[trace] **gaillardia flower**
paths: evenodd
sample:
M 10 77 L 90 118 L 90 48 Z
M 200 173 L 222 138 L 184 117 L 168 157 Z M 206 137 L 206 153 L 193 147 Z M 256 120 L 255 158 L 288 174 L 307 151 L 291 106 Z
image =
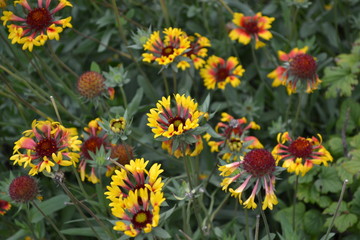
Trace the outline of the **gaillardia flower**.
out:
M 253 149 L 244 156 L 243 160 L 224 165 L 219 167 L 220 175 L 225 177 L 221 183 L 222 190 L 227 191 L 228 187 L 229 191 L 233 197 L 238 198 L 240 204 L 243 204 L 245 208 L 250 208 L 255 209 L 257 206 L 255 199 L 256 194 L 259 194 L 260 189 L 263 187 L 265 191 L 265 197 L 262 203 L 262 208 L 264 211 L 267 207 L 272 210 L 274 205 L 278 204 L 277 198 L 274 192 L 275 176 L 278 170 L 276 169 L 275 160 L 271 153 L 264 149 Z M 244 203 L 242 197 L 243 192 L 252 186 L 254 184 L 255 184 L 249 197 Z M 242 183 L 235 189 L 229 187 L 229 185 L 238 183 L 236 182 Z
M 110 144 L 107 139 L 107 135 L 99 125 L 100 118 L 95 119 L 90 121 L 87 127 L 84 128 L 85 132 L 84 141 L 81 147 L 81 161 L 79 165 L 80 176 L 82 181 L 84 181 L 86 176 L 88 181 L 92 182 L 94 184 L 100 181 L 97 176 L 96 171 L 97 170 L 96 166 L 100 167 L 97 163 L 93 157 L 103 147 L 105 151 L 110 149 Z M 90 165 L 90 174 L 86 174 L 86 166 Z
M 213 137 L 207 133 L 204 137 L 208 142 L 208 144 L 211 148 L 211 152 L 219 152 L 220 150 L 220 155 L 222 155 L 222 159 L 228 162 L 236 161 L 242 156 L 250 149 L 255 148 L 263 148 L 263 146 L 257 138 L 253 136 L 247 136 L 247 131 L 250 129 L 258 130 L 261 127 L 252 121 L 247 124 L 247 120 L 245 117 L 237 119 L 227 113 L 224 112 L 220 115 L 222 116 L 221 121 L 216 125 L 215 130 L 219 135 L 215 137 L 219 141 L 209 141 Z
M 317 165 L 324 164 L 326 167 L 333 159 L 331 155 L 322 144 L 322 138 L 320 134 L 318 134 L 318 138 L 314 137 L 310 138 L 299 137 L 295 140 L 290 137 L 288 132 L 283 133 L 279 133 L 277 137 L 278 145 L 276 145 L 272 152 L 276 159 L 277 165 L 280 161 L 284 161 L 282 167 L 286 168 L 289 173 L 293 172 L 297 175 L 301 174 L 303 176 L 312 168 L 315 163 Z
M 44 121 L 40 121 L 34 120 L 32 123 L 32 129 L 23 132 L 24 137 L 15 142 L 13 156 L 9 159 L 14 161 L 14 165 L 18 163 L 21 167 L 23 163 L 25 168 L 30 165 L 31 169 L 29 172 L 30 175 L 34 175 L 45 170 L 48 174 L 53 170 L 58 170 L 59 166 L 69 166 L 71 165 L 76 166 L 80 155 L 76 152 L 80 150 L 81 141 L 78 138 L 76 130 L 66 128 L 60 124 L 60 123 L 48 120 Z
M 112 214 L 116 217 L 120 218 L 120 221 L 117 221 L 113 230 L 122 231 L 129 236 L 134 237 L 143 232 L 147 233 L 151 231 L 153 226 L 154 227 L 158 226 L 160 206 L 165 199 L 163 196 L 162 188 L 164 184 L 159 176 L 163 171 L 160 164 L 153 164 L 149 170 L 146 169 L 148 162 L 142 158 L 140 159 L 131 160 L 130 163 L 125 165 L 125 169 L 115 170 L 115 175 L 112 176 L 112 181 L 107 188 L 109 191 L 104 193 L 111 202 L 109 205 L 112 209 Z
M 8 38 L 12 40 L 12 44 L 18 43 L 23 45 L 22 49 L 32 51 L 34 46 L 40 46 L 45 44 L 48 39 L 52 40 L 53 39 L 59 40 L 60 36 L 58 35 L 67 27 L 72 27 L 71 22 L 71 17 L 60 19 L 54 16 L 60 10 L 67 6 L 72 7 L 72 4 L 66 0 L 60 0 L 56 7 L 50 9 L 51 0 L 37 0 L 37 7 L 31 7 L 27 0 L 18 0 L 14 2 L 14 6 L 18 4 L 22 6 L 23 10 L 19 16 L 10 11 L 3 11 L 3 16 L 1 17 L 4 27 L 8 22 L 17 22 L 18 24 L 14 23 L 7 25 L 10 32 Z
M 173 28 L 165 28 L 163 32 L 164 36 L 163 40 L 161 39 L 159 31 L 156 31 L 152 34 L 144 45 L 144 50 L 148 52 L 142 54 L 144 62 L 150 62 L 156 61 L 160 65 L 167 65 L 173 62 L 175 58 L 185 53 L 185 52 L 190 46 L 190 41 L 185 32 L 178 28 Z
M 200 68 L 205 64 L 205 60 L 204 59 L 207 55 L 207 48 L 205 47 L 211 47 L 211 44 L 208 38 L 204 37 L 197 33 L 195 33 L 195 36 L 189 36 L 190 44 L 190 48 L 185 52 L 186 53 L 182 56 L 190 58 L 194 65 L 195 69 L 199 69 Z M 184 60 L 185 61 L 180 61 L 177 65 L 177 67 L 182 69 L 183 70 L 190 67 L 190 63 L 189 62 Z
M 185 154 L 194 156 L 200 153 L 202 146 L 202 139 L 196 136 L 200 135 L 196 131 L 199 126 L 199 118 L 205 114 L 198 110 L 198 104 L 188 96 L 176 94 L 174 97 L 175 99 L 175 106 L 171 107 L 171 99 L 169 95 L 167 98 L 163 97 L 156 105 L 156 108 L 151 109 L 149 114 L 147 114 L 149 123 L 147 125 L 152 128 L 152 132 L 155 134 L 154 138 L 162 137 L 161 140 L 167 142 L 164 142 L 162 147 L 169 151 L 171 148 L 171 153 L 178 157 Z M 195 144 L 195 148 L 192 152 L 189 145 L 192 145 Z M 173 148 L 174 143 L 178 147 Z
M 222 58 L 213 55 L 209 57 L 206 63 L 205 67 L 200 70 L 200 75 L 204 80 L 204 84 L 207 89 L 214 89 L 218 88 L 223 90 L 227 84 L 230 83 L 232 87 L 237 87 L 240 83 L 239 77 L 242 76 L 245 71 L 239 63 L 237 57 L 229 57 L 226 61 Z
M 12 205 L 8 202 L 4 200 L 0 199 L 0 215 L 4 215 L 9 209 L 10 211 L 11 206 Z
M 250 43 L 251 39 L 255 39 L 255 48 L 257 49 L 264 46 L 266 44 L 258 39 L 260 38 L 267 40 L 272 39 L 272 33 L 267 29 L 271 29 L 271 23 L 276 19 L 271 17 L 262 16 L 262 13 L 258 13 L 254 16 L 245 16 L 241 13 L 234 13 L 233 18 L 233 23 L 236 25 L 235 28 L 230 31 L 229 36 L 231 40 L 239 40 L 237 41 L 245 45 Z
M 278 51 L 279 60 L 283 62 L 283 65 L 279 66 L 273 71 L 267 75 L 270 78 L 274 79 L 272 86 L 275 87 L 282 85 L 286 86 L 288 94 L 296 93 L 296 90 L 299 86 L 304 87 L 306 83 L 306 92 L 309 93 L 318 88 L 318 86 L 321 82 L 316 72 L 317 70 L 317 65 L 315 59 L 311 55 L 307 54 L 308 47 L 305 47 L 301 49 L 296 48 L 292 49 L 288 54 L 282 51 Z
M 16 202 L 23 202 L 21 203 L 28 202 L 34 200 L 37 196 L 39 192 L 38 185 L 35 179 L 29 176 L 22 176 L 15 178 L 11 183 L 9 187 L 9 194 L 11 199 Z
M 2 8 L 6 7 L 7 3 L 5 2 L 8 0 L 0 0 L 0 8 Z

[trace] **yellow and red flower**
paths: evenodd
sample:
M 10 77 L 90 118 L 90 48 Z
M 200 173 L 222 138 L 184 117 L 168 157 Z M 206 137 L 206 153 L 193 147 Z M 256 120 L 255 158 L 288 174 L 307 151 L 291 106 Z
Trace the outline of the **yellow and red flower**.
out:
M 114 230 L 121 231 L 127 235 L 133 237 L 137 236 L 141 232 L 147 233 L 151 231 L 153 227 L 158 226 L 160 207 L 161 203 L 166 200 L 163 196 L 162 188 L 164 184 L 159 176 L 163 171 L 160 164 L 153 164 L 149 170 L 145 169 L 149 162 L 142 158 L 140 159 L 131 160 L 130 163 L 125 165 L 125 169 L 115 170 L 115 175 L 112 176 L 112 181 L 109 186 L 107 186 L 108 191 L 104 193 L 111 202 L 109 205 L 112 209 L 112 215 L 121 219 L 115 223 Z
M 243 160 L 236 161 L 219 167 L 220 175 L 224 177 L 223 181 L 221 182 L 222 190 L 226 191 L 229 189 L 229 191 L 233 197 L 238 198 L 240 204 L 243 204 L 245 208 L 250 208 L 254 209 L 258 206 L 255 202 L 255 196 L 261 189 L 263 187 L 265 191 L 265 198 L 262 203 L 262 208 L 264 211 L 267 207 L 272 210 L 274 205 L 278 203 L 277 197 L 274 192 L 275 176 L 277 171 L 274 158 L 270 152 L 264 149 L 253 149 L 246 154 Z M 254 186 L 250 195 L 247 200 L 243 201 L 242 195 L 244 191 L 250 188 L 254 183 Z M 232 184 L 236 184 L 238 181 L 240 184 L 237 188 L 228 188 Z
M 13 155 L 10 160 L 14 161 L 14 165 L 17 164 L 21 166 L 24 164 L 24 168 L 31 166 L 30 175 L 34 175 L 44 171 L 51 173 L 52 169 L 57 170 L 61 166 L 69 166 L 73 165 L 75 167 L 80 155 L 76 152 L 80 150 L 81 141 L 78 138 L 76 130 L 66 128 L 59 123 L 50 120 L 44 121 L 40 121 L 34 120 L 32 123 L 32 129 L 23 132 L 24 137 L 15 142 Z
M 81 161 L 79 165 L 79 169 L 81 180 L 84 181 L 86 176 L 87 180 L 94 184 L 99 182 L 99 179 L 96 173 L 96 163 L 92 156 L 96 154 L 102 147 L 105 151 L 110 149 L 110 144 L 107 139 L 107 135 L 99 125 L 100 118 L 95 119 L 90 121 L 87 127 L 84 128 L 85 132 L 85 140 L 81 147 Z M 86 166 L 90 163 L 90 173 L 86 173 Z
M 333 159 L 331 155 L 322 144 L 322 138 L 320 134 L 318 134 L 318 138 L 314 137 L 310 138 L 299 137 L 295 140 L 291 138 L 288 132 L 283 133 L 279 133 L 277 137 L 278 144 L 275 147 L 272 152 L 276 159 L 277 166 L 280 161 L 284 161 L 282 167 L 286 168 L 288 172 L 295 172 L 296 175 L 300 175 L 304 176 L 313 166 L 314 164 L 318 165 L 322 164 L 326 167 Z M 285 143 L 289 143 L 286 146 Z
M 257 138 L 253 136 L 247 136 L 247 130 L 252 129 L 256 130 L 261 129 L 259 125 L 252 121 L 248 125 L 246 118 L 235 119 L 234 117 L 224 112 L 221 115 L 222 117 L 220 122 L 216 125 L 215 130 L 218 135 L 218 141 L 209 141 L 213 137 L 207 133 L 204 137 L 208 142 L 208 144 L 211 148 L 211 152 L 217 152 L 221 151 L 222 155 L 222 159 L 228 162 L 234 161 L 238 160 L 240 156 L 243 156 L 248 149 L 259 148 L 263 148 L 263 146 Z
M 4 200 L 0 199 L 0 215 L 2 215 L 6 214 L 6 212 L 10 210 L 11 206 L 12 205 L 8 202 Z
M 229 35 L 230 39 L 235 40 L 245 45 L 250 43 L 251 39 L 255 39 L 255 48 L 257 49 L 264 46 L 266 44 L 258 39 L 260 38 L 267 40 L 272 39 L 272 33 L 267 29 L 271 29 L 271 25 L 275 18 L 271 17 L 262 16 L 262 13 L 258 13 L 254 16 L 245 16 L 241 13 L 234 13 L 232 22 L 236 25 L 230 32 Z
M 311 55 L 307 54 L 308 47 L 305 47 L 301 49 L 296 48 L 292 49 L 288 54 L 282 51 L 278 51 L 279 60 L 283 62 L 283 65 L 279 66 L 273 71 L 267 75 L 270 78 L 274 79 L 272 86 L 275 87 L 282 85 L 286 86 L 288 94 L 295 93 L 299 83 L 304 86 L 306 83 L 306 92 L 309 93 L 318 88 L 318 86 L 321 82 L 316 72 L 317 70 L 317 65 L 315 59 Z
M 190 44 L 189 50 L 186 51 L 183 56 L 186 57 L 190 58 L 194 65 L 195 69 L 199 69 L 200 68 L 205 64 L 205 60 L 204 59 L 207 55 L 207 47 L 211 47 L 211 43 L 210 43 L 209 39 L 195 32 L 195 36 L 189 36 Z M 190 63 L 188 61 L 182 60 L 184 61 L 180 61 L 177 65 L 177 67 L 182 69 L 183 70 L 190 67 Z
M 156 108 L 151 109 L 149 114 L 147 114 L 149 123 L 147 125 L 152 128 L 152 132 L 155 134 L 153 138 L 164 137 L 161 138 L 163 142 L 162 147 L 176 157 L 187 155 L 194 156 L 199 154 L 203 147 L 202 139 L 199 137 L 199 133 L 194 133 L 199 126 L 199 119 L 205 114 L 198 110 L 198 104 L 188 96 L 176 94 L 174 97 L 175 99 L 175 106 L 171 107 L 171 99 L 170 95 L 166 98 L 164 97 L 156 103 Z M 173 143 L 177 144 L 175 150 L 173 148 Z
M 72 7 L 72 4 L 66 0 L 60 0 L 56 7 L 50 9 L 51 0 L 47 0 L 45 3 L 41 0 L 37 0 L 37 7 L 31 7 L 27 0 L 14 1 L 14 5 L 20 4 L 23 8 L 22 15 L 18 16 L 11 11 L 3 11 L 3 16 L 1 17 L 4 27 L 8 21 L 13 22 L 18 22 L 18 24 L 13 23 L 8 25 L 9 32 L 9 39 L 12 39 L 12 44 L 18 43 L 23 45 L 22 49 L 32 51 L 34 46 L 40 46 L 45 44 L 48 39 L 52 40 L 53 39 L 59 40 L 59 34 L 67 27 L 71 28 L 71 17 L 60 19 L 54 16 L 57 12 L 68 6 Z
M 149 51 L 142 54 L 144 62 L 150 62 L 156 61 L 160 65 L 167 65 L 171 63 L 179 56 L 183 55 L 186 50 L 190 48 L 190 41 L 185 32 L 178 28 L 170 28 L 172 27 L 163 29 L 164 36 L 163 40 L 160 36 L 160 32 L 155 30 L 154 34 L 153 32 L 147 41 L 143 46 L 145 51 Z
M 200 75 L 204 80 L 204 84 L 207 89 L 214 89 L 218 88 L 223 90 L 227 84 L 230 83 L 232 87 L 236 87 L 241 84 L 239 77 L 242 76 L 245 71 L 239 63 L 238 59 L 235 57 L 230 57 L 226 60 L 222 58 L 213 55 L 209 57 L 206 63 L 205 67 L 200 70 Z

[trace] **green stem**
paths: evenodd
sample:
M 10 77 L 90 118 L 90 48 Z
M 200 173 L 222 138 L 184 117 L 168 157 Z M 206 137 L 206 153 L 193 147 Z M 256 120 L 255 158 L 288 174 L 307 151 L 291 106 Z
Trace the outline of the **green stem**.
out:
M 61 238 L 61 239 L 66 240 L 68 239 L 60 232 L 60 231 L 57 227 L 55 223 L 53 222 L 51 218 L 46 215 L 39 207 L 36 203 L 37 202 L 33 201 L 31 202 L 43 216 L 46 220 L 46 221 L 50 223 L 57 233 Z
M 249 226 L 249 216 L 248 209 L 244 209 L 245 219 L 245 235 L 247 240 L 250 240 L 249 229 L 250 231 Z M 261 216 L 257 215 L 257 222 L 256 222 L 258 225 L 258 221 L 260 220 L 258 220 L 260 217 Z M 256 225 L 257 227 L 259 226 L 257 225 Z M 255 232 L 256 234 L 256 231 Z
M 171 26 L 169 14 L 165 1 L 166 0 L 160 0 L 160 3 L 163 14 L 165 19 L 166 25 L 167 27 Z
M 229 13 L 233 15 L 234 13 L 231 9 L 226 3 L 224 0 L 218 0 L 218 1 Z
M 260 211 L 265 227 L 266 232 L 268 239 L 269 240 L 271 240 L 269 227 L 264 211 L 262 208 L 262 205 L 263 201 L 261 192 L 258 193 L 259 199 Z
M 29 229 L 35 240 L 38 240 L 39 239 L 35 233 L 34 231 L 34 227 L 32 223 L 31 224 L 30 213 L 29 204 L 26 204 L 25 210 L 26 212 L 26 222 L 29 228 Z
M 292 130 L 292 134 L 293 136 L 297 135 L 295 133 L 296 128 L 298 124 L 301 108 L 302 103 L 304 95 L 304 93 L 299 93 L 299 96 L 297 108 L 296 110 L 294 122 L 292 123 L 293 127 Z
M 211 223 L 215 217 L 221 209 L 225 204 L 229 198 L 230 196 L 230 194 L 227 194 L 227 195 L 222 201 L 219 205 L 213 212 L 211 215 L 210 220 Z
M 166 95 L 167 96 L 171 95 L 170 94 L 169 87 L 166 76 L 163 70 L 162 72 L 163 79 Z
M 176 73 L 173 69 L 172 71 L 173 77 L 173 92 L 176 93 L 177 93 L 177 78 Z
M 298 187 L 299 177 L 297 174 L 296 177 L 294 189 L 293 203 L 292 214 L 292 226 L 294 233 L 296 230 L 296 223 L 295 225 L 296 219 L 296 209 L 297 195 Z
M 345 191 L 347 183 L 348 183 L 348 181 L 346 178 L 343 183 L 342 189 L 340 195 L 335 212 L 330 224 L 327 230 L 324 240 L 328 240 L 328 237 L 332 228 L 334 224 L 334 222 L 338 214 Z
M 54 99 L 53 96 L 50 96 L 50 99 L 54 108 L 55 112 L 59 122 L 60 122 L 61 125 L 62 123 L 62 121 L 57 107 Z
M 51 56 L 58 64 L 71 74 L 77 79 L 79 78 L 79 75 L 76 73 L 67 65 L 59 58 L 52 48 L 51 44 L 49 42 L 47 45 Z
M 260 220 L 260 216 L 259 213 L 256 217 L 256 222 L 255 231 L 255 235 L 254 240 L 258 240 L 259 238 L 259 230 Z M 248 237 L 247 239 L 249 239 Z
M 296 21 L 299 10 L 299 8 L 295 6 L 296 10 L 295 8 L 295 13 L 293 15 L 291 27 L 290 32 L 290 39 L 291 41 L 295 41 L 297 37 L 298 36 L 296 36 L 298 32 L 297 30 L 297 26 Z
M 125 109 L 126 109 L 128 105 L 127 98 L 125 92 L 122 85 L 121 87 L 120 85 L 120 89 L 122 96 Z

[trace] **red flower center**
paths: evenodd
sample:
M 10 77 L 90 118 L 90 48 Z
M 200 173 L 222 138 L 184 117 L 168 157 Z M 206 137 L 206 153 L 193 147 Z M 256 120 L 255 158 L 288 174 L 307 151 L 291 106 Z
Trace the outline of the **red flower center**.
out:
M 183 118 L 177 116 L 175 117 L 170 119 L 169 121 L 169 125 L 173 124 L 174 126 L 174 130 L 177 131 L 180 124 L 183 124 L 184 127 L 185 123 L 185 122 Z
M 167 56 L 166 57 L 174 53 L 174 48 L 172 46 L 168 46 L 164 48 L 163 47 L 161 55 L 163 56 Z
M 264 149 L 253 149 L 245 155 L 243 162 L 243 165 L 244 169 L 255 177 L 261 177 L 267 174 L 269 174 L 273 172 L 275 168 L 275 160 L 271 153 L 268 151 Z
M 226 80 L 225 79 L 229 76 L 229 70 L 227 68 L 221 67 L 217 70 L 216 74 L 216 78 L 217 82 L 221 82 Z
M 197 55 L 197 54 L 201 48 L 201 47 L 196 41 L 195 43 L 191 43 L 190 46 L 189 51 L 184 54 L 189 57 L 193 54 L 196 55 Z
M 37 183 L 34 179 L 29 176 L 22 176 L 15 178 L 11 183 L 9 187 L 9 194 L 12 200 L 16 201 L 17 202 L 25 202 L 33 200 L 37 196 L 38 192 L 38 188 Z
M 153 216 L 151 212 L 147 210 L 140 210 L 134 215 L 131 221 L 134 226 L 135 229 L 141 229 L 145 228 L 147 224 L 151 224 Z
M 246 32 L 250 34 L 255 34 L 259 32 L 258 21 L 258 20 L 255 15 L 254 17 L 243 17 L 243 20 L 242 25 Z
M 36 153 L 42 157 L 47 156 L 47 157 L 51 157 L 53 153 L 55 153 L 57 152 L 59 148 L 58 148 L 55 140 L 54 139 L 49 139 L 47 138 L 43 139 L 39 142 L 37 144 L 35 148 Z
M 82 146 L 81 150 L 84 157 L 88 159 L 91 159 L 91 157 L 89 153 L 90 152 L 97 153 L 95 152 L 101 148 L 101 146 L 105 146 L 104 140 L 101 138 L 96 136 L 92 136 L 94 137 L 91 137 L 87 140 L 86 140 Z
M 309 157 L 312 153 L 312 144 L 307 140 L 303 138 L 299 137 L 299 138 L 292 142 L 289 147 L 288 150 L 292 155 L 298 158 L 305 158 Z
M 49 26 L 52 20 L 52 17 L 49 11 L 45 8 L 35 8 L 28 13 L 26 20 L 26 22 L 31 28 L 37 30 L 35 31 L 39 31 L 43 30 Z
M 290 68 L 291 74 L 297 77 L 304 79 L 313 79 L 316 75 L 317 66 L 316 62 L 313 57 L 307 54 L 299 54 L 292 59 L 290 63 Z

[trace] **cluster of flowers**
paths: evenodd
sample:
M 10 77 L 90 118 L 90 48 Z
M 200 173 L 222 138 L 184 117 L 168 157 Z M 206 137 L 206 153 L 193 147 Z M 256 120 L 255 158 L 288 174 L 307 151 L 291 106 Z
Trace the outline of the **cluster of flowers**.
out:
M 224 89 L 228 83 L 233 87 L 239 86 L 241 82 L 239 77 L 243 76 L 245 70 L 239 63 L 239 59 L 233 56 L 226 59 L 213 55 L 209 57 L 206 61 L 203 58 L 207 57 L 208 47 L 211 47 L 209 39 L 197 33 L 193 36 L 188 36 L 185 32 L 178 28 L 170 28 L 163 29 L 163 37 L 162 39 L 159 31 L 154 32 L 143 46 L 145 51 L 142 55 L 145 62 L 156 62 L 160 65 L 165 66 L 175 62 L 177 68 L 184 70 L 190 67 L 192 62 L 194 67 L 200 71 L 200 75 L 204 81 L 204 86 L 208 89 Z M 316 73 L 317 65 L 314 57 L 306 53 L 308 49 L 307 47 L 301 49 L 295 48 L 287 54 L 279 50 L 279 60 L 283 62 L 283 65 L 279 66 L 272 72 L 268 74 L 268 78 L 274 78 L 273 85 L 275 87 L 282 85 L 286 87 L 289 94 L 295 93 L 297 86 L 301 86 L 300 82 L 306 83 L 306 92 L 311 92 L 316 89 L 321 82 Z M 234 13 L 232 24 L 230 27 L 229 36 L 231 40 L 236 40 L 245 45 L 249 44 L 253 38 L 255 50 L 266 45 L 259 39 L 270 40 L 273 34 L 269 31 L 271 24 L 275 19 L 264 16 L 259 12 L 254 16 L 245 16 L 240 13 Z

